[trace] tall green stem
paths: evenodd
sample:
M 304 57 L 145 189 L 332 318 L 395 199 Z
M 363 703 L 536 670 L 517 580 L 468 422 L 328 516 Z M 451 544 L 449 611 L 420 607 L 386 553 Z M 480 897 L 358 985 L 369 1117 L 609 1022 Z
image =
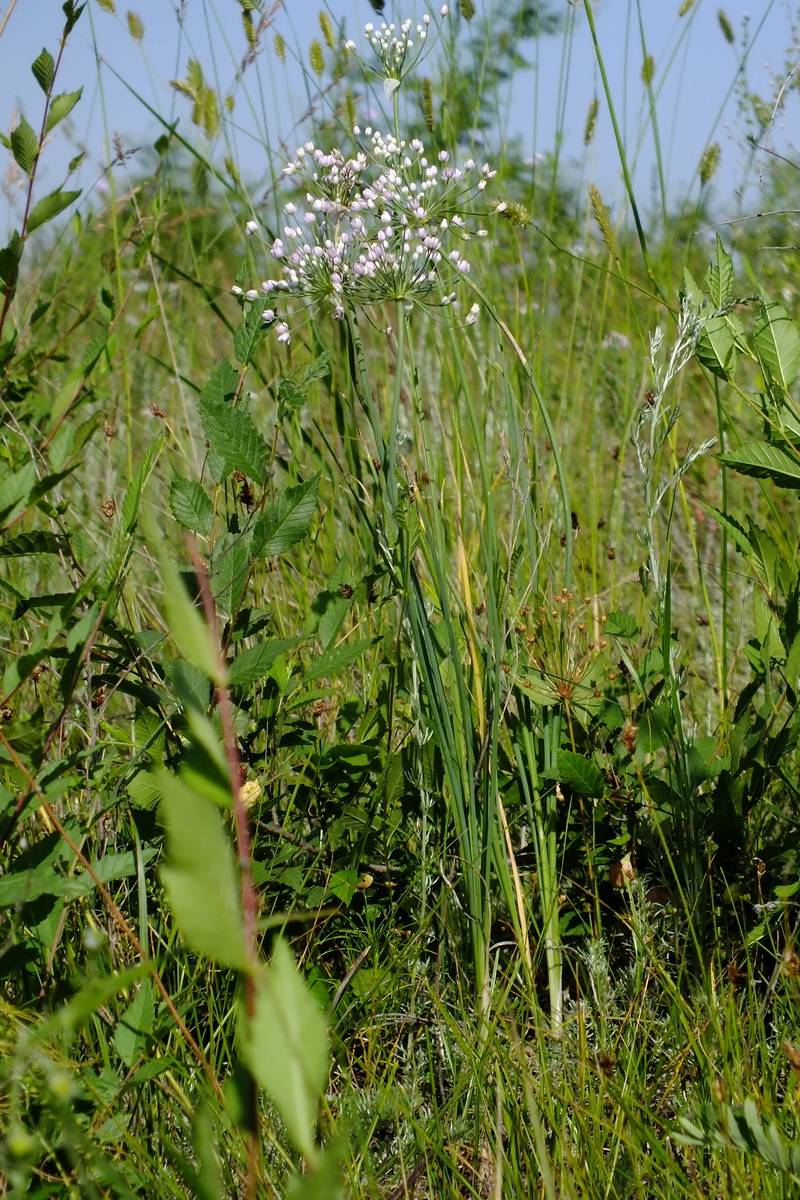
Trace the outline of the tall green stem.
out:
M 563 954 L 559 922 L 559 887 L 557 825 L 557 795 L 554 787 L 543 785 L 537 758 L 531 706 L 527 702 L 520 714 L 519 738 L 513 746 L 523 795 L 531 822 L 537 871 L 540 910 L 547 971 L 551 1028 L 557 1034 L 563 1023 Z M 550 775 L 556 766 L 560 734 L 560 714 L 548 708 L 542 710 L 542 768 Z
M 615 107 L 597 34 L 591 0 L 583 0 L 588 21 L 596 58 L 601 76 L 618 152 L 626 190 L 628 196 L 647 273 L 660 297 L 666 303 L 651 266 L 646 237 L 640 216 L 627 161 L 626 151 L 617 119 Z

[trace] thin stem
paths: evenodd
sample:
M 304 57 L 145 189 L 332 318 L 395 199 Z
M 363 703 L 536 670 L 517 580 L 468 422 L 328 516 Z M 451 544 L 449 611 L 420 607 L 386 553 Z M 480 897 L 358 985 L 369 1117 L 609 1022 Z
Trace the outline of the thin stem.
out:
M 30 171 L 20 235 L 22 242 L 27 240 L 27 227 L 32 204 L 33 191 L 39 160 L 46 136 L 46 125 L 52 97 L 54 83 L 57 76 L 71 25 L 68 19 L 62 34 L 51 80 L 45 96 L 45 104 L 35 158 Z M 15 281 L 12 279 L 7 283 L 0 312 L 0 341 L 15 288 Z M 0 37 L 11 12 L 9 8 L 0 27 Z
M 249 1020 L 255 1018 L 256 986 L 255 974 L 258 964 L 258 896 L 251 871 L 252 847 L 248 815 L 241 793 L 241 767 L 229 690 L 226 684 L 217 681 L 215 688 L 229 773 L 241 883 L 244 940 L 248 967 L 244 974 L 245 1009 Z M 246 1200 L 256 1200 L 258 1176 L 258 1133 L 257 1094 L 254 1080 L 250 1077 L 247 1100 L 251 1110 L 247 1124 L 247 1174 L 245 1184 Z M 215 604 L 208 582 L 207 567 L 193 544 L 191 554 L 206 621 L 216 646 L 220 647 Z M 222 678 L 224 667 L 220 653 L 220 670 L 217 677 Z
M 655 278 L 650 262 L 646 236 L 642 224 L 627 162 L 627 158 L 607 75 L 603 56 L 598 40 L 591 0 L 583 0 L 588 21 L 596 58 L 601 76 L 618 152 L 626 190 L 628 195 L 646 270 L 660 298 L 666 302 L 660 287 Z
M 8 8 L 0 21 L 0 37 L 2 37 L 8 22 L 12 13 L 17 4 L 17 0 L 10 0 Z

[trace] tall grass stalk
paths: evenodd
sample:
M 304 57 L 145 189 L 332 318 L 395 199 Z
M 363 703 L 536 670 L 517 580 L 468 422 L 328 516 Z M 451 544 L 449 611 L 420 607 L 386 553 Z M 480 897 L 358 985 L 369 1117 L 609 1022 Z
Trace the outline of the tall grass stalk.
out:
M 627 196 L 629 201 L 645 268 L 656 291 L 665 300 L 651 264 L 647 241 L 631 176 L 623 137 L 620 129 L 614 100 L 611 90 L 605 65 L 605 60 L 596 29 L 592 0 L 584 0 L 584 10 L 587 17 L 596 58 L 611 121 Z

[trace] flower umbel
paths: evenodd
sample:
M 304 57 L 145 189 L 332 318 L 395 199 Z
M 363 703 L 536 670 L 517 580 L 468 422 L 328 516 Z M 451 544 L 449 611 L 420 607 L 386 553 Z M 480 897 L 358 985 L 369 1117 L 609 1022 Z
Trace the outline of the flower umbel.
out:
M 364 66 L 374 71 L 384 82 L 384 90 L 388 100 L 397 89 L 403 80 L 414 68 L 424 56 L 431 20 L 427 12 L 412 31 L 412 20 L 406 19 L 399 27 L 394 23 L 383 22 L 378 28 L 370 22 L 364 28 L 364 35 L 371 47 L 377 60 L 377 68 L 361 61 Z M 356 42 L 350 41 L 345 44 L 348 51 L 356 52 Z M 447 17 L 447 9 L 445 5 L 440 11 L 440 17 Z
M 283 173 L 294 180 L 304 201 L 285 204 L 286 226 L 270 247 L 271 256 L 281 265 L 281 277 L 266 279 L 260 288 L 270 305 L 263 318 L 272 325 L 279 300 L 294 297 L 307 305 L 329 304 L 336 319 L 343 316 L 347 305 L 367 307 L 397 300 L 409 311 L 417 305 L 444 306 L 456 304 L 458 284 L 471 269 L 462 247 L 472 236 L 485 237 L 484 229 L 469 231 L 468 222 L 473 203 L 496 172 L 471 160 L 456 168 L 444 150 L 431 162 L 421 141 L 406 142 L 370 129 L 355 128 L 354 133 L 367 147 L 348 159 L 337 149 L 327 153 L 310 142 L 299 148 Z M 291 336 L 285 319 L 277 325 L 279 341 L 288 342 Z M 250 301 L 252 292 L 241 297 Z

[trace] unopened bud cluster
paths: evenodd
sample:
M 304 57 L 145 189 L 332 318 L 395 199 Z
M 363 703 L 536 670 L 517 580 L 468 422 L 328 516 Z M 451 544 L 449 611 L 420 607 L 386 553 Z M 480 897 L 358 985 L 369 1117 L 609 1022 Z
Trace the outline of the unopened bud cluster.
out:
M 411 19 L 407 19 L 398 26 L 394 23 L 383 23 L 377 27 L 370 22 L 364 28 L 364 35 L 377 60 L 377 65 L 363 63 L 384 79 L 386 94 L 390 94 L 414 68 L 423 56 L 431 23 L 431 16 L 426 13 L 414 28 Z M 356 52 L 356 42 L 349 41 L 345 44 L 348 51 Z M 440 10 L 440 17 L 447 17 L 449 10 L 445 4 Z

